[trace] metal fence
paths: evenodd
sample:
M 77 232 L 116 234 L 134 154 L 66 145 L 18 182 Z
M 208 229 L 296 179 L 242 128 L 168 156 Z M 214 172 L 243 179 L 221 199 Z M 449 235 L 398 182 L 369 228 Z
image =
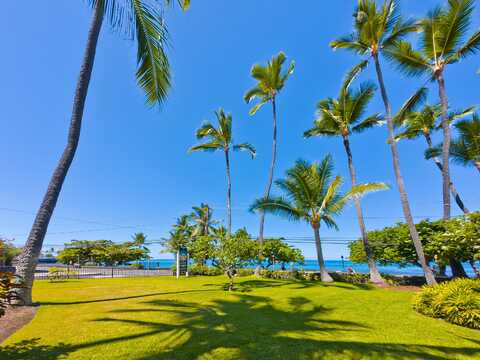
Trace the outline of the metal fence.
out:
M 54 280 L 75 279 L 98 278 L 116 278 L 137 277 L 160 276 L 173 276 L 173 271 L 169 268 L 145 269 L 138 269 L 126 267 L 114 267 L 92 266 L 72 266 L 57 264 L 39 264 L 36 269 L 35 276 L 35 280 Z

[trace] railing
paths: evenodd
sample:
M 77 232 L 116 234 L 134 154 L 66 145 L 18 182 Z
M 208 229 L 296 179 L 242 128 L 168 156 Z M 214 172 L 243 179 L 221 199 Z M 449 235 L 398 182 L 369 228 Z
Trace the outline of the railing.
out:
M 52 280 L 75 279 L 98 278 L 117 278 L 136 277 L 159 276 L 172 276 L 173 272 L 170 268 L 146 269 L 137 269 L 129 267 L 86 266 L 80 266 L 82 267 L 56 264 L 39 264 L 36 269 L 35 276 L 35 280 Z

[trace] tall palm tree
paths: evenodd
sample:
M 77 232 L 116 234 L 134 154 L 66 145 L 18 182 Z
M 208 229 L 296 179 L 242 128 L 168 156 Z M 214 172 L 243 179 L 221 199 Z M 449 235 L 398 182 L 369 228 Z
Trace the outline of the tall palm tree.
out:
M 422 108 L 416 111 L 408 111 L 407 107 L 415 107 L 424 102 L 427 92 L 427 88 L 421 88 L 406 102 L 394 119 L 395 126 L 401 126 L 401 131 L 395 136 L 395 140 L 406 139 L 412 140 L 422 136 L 427 144 L 427 151 L 431 151 L 434 147 L 432 141 L 431 134 L 438 129 L 437 121 L 441 116 L 441 106 L 425 104 Z M 458 206 L 464 214 L 468 214 L 469 210 L 464 204 L 452 181 L 450 181 L 450 191 Z M 451 122 L 473 113 L 473 108 L 468 108 L 459 112 L 450 112 L 449 117 Z M 432 159 L 441 173 L 444 167 L 438 156 L 433 156 Z
M 272 154 L 268 180 L 264 196 L 268 197 L 270 193 L 272 185 L 276 160 L 277 134 L 277 109 L 276 104 L 277 96 L 284 87 L 287 80 L 294 71 L 295 65 L 294 61 L 291 62 L 286 71 L 283 70 L 283 66 L 286 60 L 286 56 L 282 51 L 276 56 L 272 57 L 266 66 L 259 64 L 254 64 L 251 70 L 251 75 L 257 82 L 256 86 L 247 91 L 244 96 L 244 100 L 249 103 L 258 98 L 258 103 L 251 108 L 250 113 L 252 116 L 264 105 L 268 103 L 272 104 L 273 128 Z M 261 256 L 263 244 L 264 231 L 265 213 L 260 210 L 259 238 L 259 259 L 262 260 Z M 259 272 L 260 266 L 257 266 L 256 273 Z
M 276 180 L 275 183 L 285 196 L 258 198 L 251 207 L 251 211 L 262 211 L 282 216 L 293 221 L 298 221 L 302 220 L 308 223 L 313 229 L 322 282 L 333 282 L 325 267 L 320 236 L 320 228 L 322 221 L 327 227 L 339 229 L 333 218 L 340 214 L 348 201 L 371 191 L 375 191 L 387 188 L 384 183 L 373 183 L 356 185 L 345 193 L 339 192 L 343 181 L 340 176 L 332 176 L 333 168 L 331 156 L 327 155 L 319 164 L 298 160 L 293 168 L 287 170 L 285 178 Z
M 449 150 L 451 142 L 450 123 L 448 115 L 448 101 L 446 93 L 444 74 L 446 66 L 453 64 L 466 57 L 480 50 L 480 31 L 476 31 L 471 37 L 464 41 L 470 26 L 474 8 L 474 0 L 449 0 L 445 8 L 438 7 L 428 13 L 426 18 L 420 21 L 419 28 L 422 32 L 420 51 L 414 50 L 411 44 L 406 41 L 399 41 L 387 50 L 387 54 L 397 65 L 400 70 L 411 76 L 428 75 L 431 79 L 437 81 L 441 106 L 443 137 L 442 161 L 443 197 L 443 218 L 446 220 L 450 218 L 450 191 Z
M 363 116 L 369 103 L 374 96 L 376 88 L 374 84 L 370 82 L 363 82 L 357 91 L 351 91 L 351 85 L 354 80 L 367 65 L 368 61 L 362 61 L 359 65 L 355 66 L 347 75 L 341 87 L 340 92 L 337 99 L 328 98 L 319 102 L 317 106 L 317 118 L 312 129 L 307 130 L 303 135 L 308 138 L 315 136 L 334 136 L 342 138 L 347 157 L 352 187 L 357 185 L 356 171 L 353 162 L 349 138 L 351 133 L 359 133 L 374 126 L 382 124 L 382 118 L 379 113 L 363 118 Z M 369 242 L 361 205 L 359 198 L 354 198 L 354 202 L 356 210 L 361 234 L 365 250 L 369 268 L 371 281 L 378 284 L 385 284 L 377 268 Z
M 478 114 L 474 114 L 471 120 L 463 120 L 458 122 L 454 125 L 459 134 L 458 138 L 453 140 L 452 141 L 450 149 L 450 155 L 455 163 L 465 166 L 474 166 L 480 173 L 480 117 Z M 441 144 L 426 151 L 426 158 L 433 158 L 441 152 L 442 144 Z
M 105 16 L 114 30 L 124 32 L 130 37 L 135 38 L 137 45 L 137 70 L 136 74 L 138 85 L 146 92 L 147 104 L 161 103 L 165 100 L 170 84 L 170 75 L 168 59 L 165 50 L 167 31 L 162 12 L 162 4 L 169 5 L 173 0 L 86 0 L 93 10 L 93 15 L 87 38 L 87 42 L 75 92 L 68 136 L 66 146 L 51 179 L 46 192 L 36 216 L 24 248 L 16 264 L 17 272 L 23 279 L 25 287 L 17 291 L 27 305 L 32 303 L 31 293 L 34 277 L 34 272 L 48 226 L 67 174 L 74 157 L 79 141 L 85 103 L 95 58 L 97 43 Z M 185 9 L 189 6 L 190 0 L 179 0 L 180 5 Z
M 230 161 L 230 149 L 237 151 L 248 151 L 253 159 L 256 154 L 255 148 L 249 143 L 234 144 L 232 136 L 232 115 L 226 113 L 221 108 L 215 112 L 218 123 L 218 128 L 209 122 L 206 122 L 197 130 L 196 135 L 198 140 L 207 139 L 207 142 L 193 146 L 189 150 L 189 152 L 204 151 L 216 151 L 220 150 L 224 152 L 226 164 L 227 182 L 227 207 L 228 229 L 228 233 L 231 234 L 232 221 L 231 206 L 231 184 Z
M 343 48 L 354 52 L 359 55 L 372 57 L 374 63 L 384 105 L 388 131 L 388 142 L 391 150 L 394 170 L 404 216 L 420 263 L 424 272 L 427 284 L 436 284 L 434 276 L 426 261 L 422 244 L 415 226 L 413 219 L 403 177 L 401 173 L 399 155 L 397 145 L 394 139 L 394 128 L 391 105 L 384 82 L 380 61 L 380 55 L 384 50 L 400 40 L 407 35 L 417 30 L 417 26 L 414 20 L 404 20 L 399 16 L 395 1 L 384 1 L 382 6 L 378 7 L 374 0 L 359 0 L 355 13 L 354 31 L 351 35 L 343 37 L 330 43 L 333 49 Z

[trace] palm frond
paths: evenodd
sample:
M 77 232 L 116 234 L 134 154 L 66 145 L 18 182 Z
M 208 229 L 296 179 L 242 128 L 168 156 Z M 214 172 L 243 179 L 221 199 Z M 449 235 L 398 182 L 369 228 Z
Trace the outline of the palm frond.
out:
M 189 148 L 188 152 L 190 153 L 198 151 L 202 151 L 213 152 L 224 148 L 222 144 L 218 142 L 214 141 L 211 142 L 195 145 Z
M 355 79 L 356 77 L 360 75 L 363 70 L 368 66 L 368 61 L 364 60 L 352 68 L 346 75 L 341 87 L 340 97 L 346 95 L 351 84 Z
M 384 54 L 387 58 L 395 64 L 399 71 L 409 76 L 416 76 L 424 74 L 430 71 L 428 60 L 423 57 L 422 53 L 415 51 L 410 43 L 405 41 L 401 41 L 392 46 L 384 50 Z
M 441 51 L 440 57 L 446 57 L 456 52 L 456 48 L 462 40 L 471 23 L 471 17 L 474 7 L 474 0 L 448 0 L 448 8 L 442 12 L 438 19 L 439 30 L 438 31 L 439 43 Z
M 365 183 L 354 186 L 345 194 L 345 197 L 349 199 L 359 198 L 364 196 L 368 194 L 368 193 L 391 189 L 390 188 L 387 184 L 386 184 L 382 182 L 375 182 L 373 183 Z
M 233 150 L 236 151 L 246 151 L 251 155 L 252 159 L 255 158 L 256 154 L 256 150 L 253 145 L 252 145 L 248 143 L 242 143 L 240 144 L 234 145 Z
M 384 122 L 383 117 L 381 114 L 377 113 L 365 119 L 356 125 L 352 127 L 351 131 L 355 133 L 360 133 L 375 126 L 381 126 L 385 124 L 385 120 Z
M 268 101 L 262 101 L 258 103 L 250 109 L 249 114 L 251 116 L 255 115 L 260 108 L 264 106 L 267 102 Z
M 414 111 L 420 104 L 424 103 L 428 95 L 428 88 L 422 87 L 416 91 L 412 96 L 410 96 L 397 113 L 393 118 L 394 126 L 400 126 L 404 122 L 406 115 Z
M 135 34 L 137 41 L 137 60 L 138 66 L 136 74 L 138 85 L 145 91 L 147 99 L 147 103 L 151 104 L 163 102 L 167 96 L 167 92 L 170 87 L 170 68 L 165 49 L 167 43 L 168 35 L 165 22 L 161 13 L 155 3 L 148 3 L 144 0 L 131 0 L 135 22 Z
M 345 49 L 350 50 L 358 54 L 363 55 L 369 52 L 369 48 L 367 44 L 362 43 L 358 38 L 353 35 L 349 35 L 351 36 L 342 37 L 330 43 L 330 47 L 334 50 L 339 49 Z
M 265 94 L 264 90 L 262 90 L 259 86 L 255 86 L 247 91 L 244 96 L 244 100 L 247 104 L 249 103 L 256 98 L 264 98 Z
M 202 139 L 206 137 L 211 136 L 218 137 L 217 129 L 214 126 L 214 125 L 209 122 L 204 122 L 201 126 L 201 127 L 197 129 L 196 134 L 197 139 Z
M 253 212 L 260 210 L 264 212 L 269 213 L 280 216 L 292 221 L 298 221 L 302 219 L 303 214 L 300 210 L 295 208 L 293 204 L 284 198 L 282 197 L 264 197 L 254 201 L 249 210 Z
M 456 51 L 457 52 L 445 61 L 448 63 L 452 63 L 457 61 L 460 59 L 467 57 L 468 55 L 472 55 L 480 51 L 480 31 L 477 31 L 469 38 L 465 44 L 460 47 L 461 48 Z

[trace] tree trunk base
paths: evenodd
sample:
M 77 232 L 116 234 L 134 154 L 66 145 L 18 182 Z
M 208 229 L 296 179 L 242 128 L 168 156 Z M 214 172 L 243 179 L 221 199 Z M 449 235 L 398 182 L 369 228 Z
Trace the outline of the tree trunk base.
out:
M 321 271 L 320 274 L 320 278 L 321 282 L 325 282 L 329 283 L 334 281 L 333 279 L 327 271 Z
M 261 265 L 257 265 L 255 269 L 254 274 L 255 276 L 260 277 L 261 271 Z

